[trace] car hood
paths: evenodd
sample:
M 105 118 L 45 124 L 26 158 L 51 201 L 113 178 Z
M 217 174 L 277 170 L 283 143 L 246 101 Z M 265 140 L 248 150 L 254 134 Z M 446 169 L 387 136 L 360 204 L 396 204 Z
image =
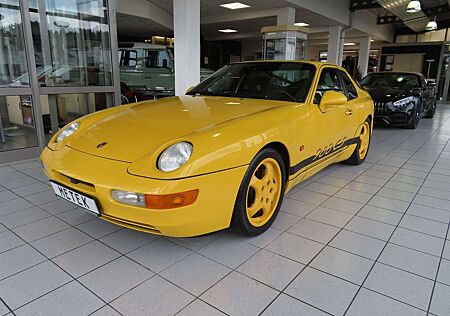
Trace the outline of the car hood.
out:
M 376 102 L 390 102 L 394 101 L 411 96 L 415 95 L 417 93 L 418 89 L 406 89 L 386 87 L 376 87 L 374 88 L 366 87 L 371 96 L 375 103 Z
M 163 99 L 156 101 L 148 101 L 125 107 L 121 110 L 105 115 L 94 116 L 87 120 L 85 128 L 82 119 L 80 130 L 67 139 L 67 146 L 86 153 L 101 157 L 128 162 L 133 162 L 157 150 L 163 150 L 166 146 L 174 141 L 181 140 L 189 141 L 189 134 L 209 128 L 213 128 L 219 124 L 251 115 L 287 103 L 280 101 L 246 99 L 219 97 L 183 96 Z

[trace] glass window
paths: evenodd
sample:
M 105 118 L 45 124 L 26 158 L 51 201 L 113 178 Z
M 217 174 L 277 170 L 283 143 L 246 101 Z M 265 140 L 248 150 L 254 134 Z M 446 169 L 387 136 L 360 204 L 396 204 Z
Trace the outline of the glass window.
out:
M 31 96 L 0 96 L 0 152 L 3 151 L 19 149 L 37 146 L 37 142 L 34 118 L 33 109 L 33 104 Z
M 137 51 L 135 50 L 119 50 L 119 65 L 122 66 L 131 67 L 135 67 L 137 64 Z
M 109 26 L 107 4 L 105 0 L 48 0 L 44 1 L 30 0 L 30 15 L 39 80 L 42 86 L 97 86 L 112 85 L 112 74 Z
M 27 69 L 26 55 L 24 45 L 23 29 L 19 4 L 18 0 L 0 0 L 0 87 L 11 86 L 29 86 L 29 79 Z
M 355 87 L 350 79 L 346 73 L 342 71 L 340 71 L 340 74 L 347 91 L 347 94 L 348 100 L 353 100 L 357 98 L 358 96 L 357 91 Z
M 325 68 L 322 72 L 319 81 L 314 100 L 314 104 L 319 104 L 323 95 L 327 91 L 334 91 L 346 94 L 339 78 L 337 70 L 332 68 Z
M 207 78 L 189 93 L 190 94 L 237 97 L 263 99 L 300 102 L 305 102 L 307 96 L 315 73 L 315 68 L 312 64 L 304 63 L 273 62 L 269 63 L 232 64 L 224 67 Z
M 166 51 L 167 50 L 149 50 L 147 51 L 146 52 L 146 67 L 149 68 L 168 68 L 169 66 L 169 57 Z

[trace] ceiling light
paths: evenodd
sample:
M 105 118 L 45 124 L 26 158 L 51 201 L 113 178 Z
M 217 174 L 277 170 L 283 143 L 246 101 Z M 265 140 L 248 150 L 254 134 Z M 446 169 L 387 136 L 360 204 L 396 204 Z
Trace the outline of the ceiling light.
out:
M 433 31 L 437 29 L 438 28 L 437 23 L 436 21 L 432 21 L 428 22 L 428 23 L 425 28 L 426 31 Z
M 227 33 L 235 33 L 238 31 L 234 29 L 222 29 L 217 31 L 220 31 L 218 32 Z
M 249 5 L 238 2 L 235 2 L 231 3 L 221 4 L 220 6 L 225 8 L 234 10 L 237 9 L 241 9 L 250 7 Z
M 344 43 L 344 46 L 353 46 L 357 44 L 354 43 Z
M 406 11 L 409 13 L 416 13 L 420 11 L 421 11 L 421 5 L 420 1 L 414 0 L 412 1 L 410 1 L 407 7 Z
M 310 26 L 309 25 L 308 23 L 300 22 L 296 23 L 294 23 L 295 26 L 306 27 Z
M 371 38 L 370 42 L 374 42 L 376 40 L 372 39 Z

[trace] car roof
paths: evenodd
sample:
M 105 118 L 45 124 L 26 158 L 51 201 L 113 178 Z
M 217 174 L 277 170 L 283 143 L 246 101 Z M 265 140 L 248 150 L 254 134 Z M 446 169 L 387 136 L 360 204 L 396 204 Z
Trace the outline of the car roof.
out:
M 118 48 L 123 49 L 165 49 L 166 47 L 167 46 L 161 45 L 148 43 L 134 42 L 119 42 L 118 44 Z

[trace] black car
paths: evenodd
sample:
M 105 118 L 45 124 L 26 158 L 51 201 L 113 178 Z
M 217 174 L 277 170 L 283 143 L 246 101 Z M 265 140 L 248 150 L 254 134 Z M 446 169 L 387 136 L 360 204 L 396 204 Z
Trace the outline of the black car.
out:
M 435 114 L 437 99 L 435 82 L 427 81 L 422 74 L 403 72 L 381 72 L 369 74 L 361 80 L 361 85 L 368 90 L 374 101 L 375 107 L 375 123 L 385 123 L 391 125 L 403 126 L 414 130 L 417 126 L 421 117 L 432 118 Z

